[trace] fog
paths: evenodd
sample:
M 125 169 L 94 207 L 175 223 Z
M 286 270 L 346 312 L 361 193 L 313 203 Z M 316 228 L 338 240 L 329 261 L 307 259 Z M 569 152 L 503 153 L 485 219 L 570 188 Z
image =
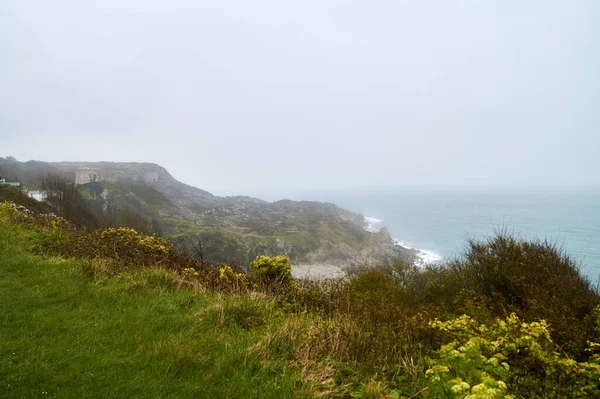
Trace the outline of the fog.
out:
M 600 185 L 600 44 L 600 1 L 402 1 L 398 0 L 285 2 L 272 0 L 243 1 L 220 0 L 190 1 L 105 0 L 101 2 L 4 0 L 0 4 L 0 156 L 12 155 L 21 160 L 144 161 L 162 164 L 179 180 L 220 194 L 253 193 L 319 188 L 423 186 L 457 186 Z

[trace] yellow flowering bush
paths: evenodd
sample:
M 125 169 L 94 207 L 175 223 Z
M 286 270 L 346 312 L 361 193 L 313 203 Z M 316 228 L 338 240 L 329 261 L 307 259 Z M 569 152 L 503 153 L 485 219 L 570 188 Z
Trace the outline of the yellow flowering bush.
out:
M 277 283 L 284 285 L 293 285 L 293 278 L 291 274 L 292 269 L 290 259 L 285 256 L 277 256 L 273 257 L 262 255 L 256 258 L 250 265 L 252 275 L 254 276 L 264 283 L 270 284 Z
M 426 396 L 475 399 L 480 398 L 510 398 L 509 392 L 519 396 L 532 397 L 553 397 L 561 393 L 570 397 L 598 397 L 600 393 L 598 388 L 600 381 L 600 365 L 590 362 L 578 362 L 562 354 L 559 347 L 552 341 L 548 325 L 544 320 L 530 323 L 522 322 L 514 313 L 504 320 L 499 319 L 489 326 L 478 323 L 466 315 L 447 321 L 436 320 L 430 323 L 431 327 L 442 332 L 453 340 L 438 350 L 426 373 L 428 392 Z
M 97 239 L 92 243 L 92 247 L 96 245 L 97 256 L 104 257 L 112 257 L 127 260 L 133 263 L 141 263 L 146 264 L 159 263 L 166 258 L 172 248 L 172 244 L 168 241 L 155 235 L 148 236 L 138 233 L 135 229 L 123 227 L 117 228 L 108 228 L 95 233 L 96 237 L 91 237 Z
M 93 230 L 70 228 L 64 228 L 62 220 L 55 222 L 50 222 L 51 229 L 56 229 L 58 239 L 54 242 L 43 245 L 44 249 L 69 257 L 98 258 L 106 258 L 115 260 L 119 264 L 126 267 L 143 265 L 148 266 L 163 264 L 175 265 L 177 256 L 172 243 L 165 239 L 154 235 L 149 236 L 141 234 L 134 229 L 122 227 Z
M 185 278 L 196 278 L 200 275 L 198 271 L 197 271 L 193 268 L 187 267 L 189 268 L 183 268 L 181 271 L 181 275 Z
M 6 221 L 31 222 L 35 221 L 34 217 L 34 213 L 29 210 L 23 206 L 11 202 L 5 201 L 0 203 L 0 218 Z
M 172 244 L 166 240 L 155 235 L 148 236 L 142 235 L 134 229 L 125 227 L 119 227 L 117 228 L 108 228 L 100 232 L 100 238 L 106 243 L 116 243 L 123 247 L 129 247 L 137 251 L 145 251 L 154 252 L 162 254 L 167 254 L 171 248 Z
M 4 219 L 13 219 L 17 218 L 19 214 L 18 212 L 11 203 L 7 202 L 4 202 L 0 203 L 0 216 Z
M 247 275 L 243 273 L 239 273 L 234 270 L 230 265 L 224 265 L 219 268 L 219 279 L 224 282 L 228 283 L 235 282 L 245 282 L 247 279 Z

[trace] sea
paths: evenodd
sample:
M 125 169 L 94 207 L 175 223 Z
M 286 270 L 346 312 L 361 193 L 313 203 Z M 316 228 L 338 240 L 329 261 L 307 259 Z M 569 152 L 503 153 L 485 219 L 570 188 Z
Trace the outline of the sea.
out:
M 339 206 L 364 215 L 369 223 L 368 229 L 376 231 L 382 227 L 386 227 L 399 245 L 420 250 L 422 263 L 435 263 L 461 256 L 466 251 L 466 244 L 469 239 L 484 240 L 501 231 L 512 233 L 522 238 L 548 240 L 569 254 L 581 266 L 581 272 L 594 282 L 600 281 L 600 187 L 565 188 L 493 188 L 489 189 L 423 188 L 381 188 L 304 190 L 291 192 L 276 192 L 269 194 L 267 200 L 287 199 L 331 202 Z

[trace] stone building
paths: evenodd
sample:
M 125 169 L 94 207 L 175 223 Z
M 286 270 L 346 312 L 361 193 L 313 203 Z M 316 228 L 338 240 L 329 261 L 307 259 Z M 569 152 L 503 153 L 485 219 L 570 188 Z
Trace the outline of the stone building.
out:
M 101 174 L 98 170 L 87 168 L 80 168 L 75 171 L 75 184 L 84 184 L 97 181 L 102 181 Z

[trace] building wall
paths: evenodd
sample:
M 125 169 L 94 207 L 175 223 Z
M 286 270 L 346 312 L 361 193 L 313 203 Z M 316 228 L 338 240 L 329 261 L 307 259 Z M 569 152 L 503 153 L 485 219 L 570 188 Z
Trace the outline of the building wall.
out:
M 27 194 L 29 197 L 41 202 L 45 200 L 47 196 L 46 192 L 42 191 L 29 191 Z
M 99 171 L 91 169 L 86 168 L 84 169 L 80 169 L 75 171 L 75 184 L 85 184 L 94 181 L 94 179 L 97 181 L 101 181 L 101 175 Z

